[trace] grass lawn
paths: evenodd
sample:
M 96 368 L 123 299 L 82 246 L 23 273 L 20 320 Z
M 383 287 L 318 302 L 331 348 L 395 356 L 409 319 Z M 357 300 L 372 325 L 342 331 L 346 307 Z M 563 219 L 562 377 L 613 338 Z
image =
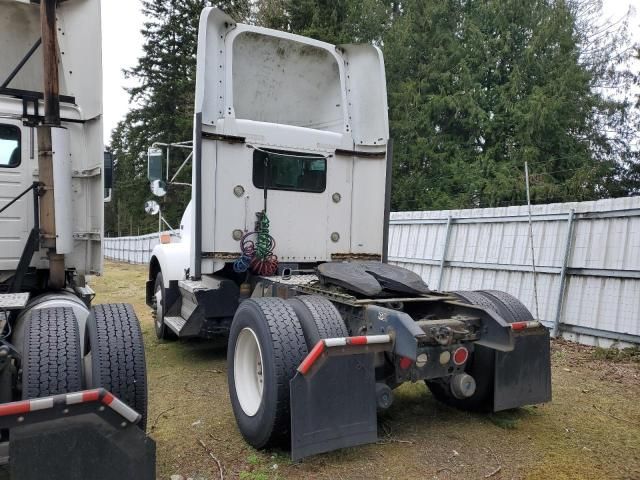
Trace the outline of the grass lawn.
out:
M 104 276 L 92 278 L 91 285 L 97 292 L 96 303 L 125 302 L 133 304 L 144 330 L 149 384 L 149 411 L 148 432 L 157 442 L 158 478 L 167 479 L 176 474 L 186 478 L 214 480 L 220 478 L 219 467 L 212 455 L 220 462 L 225 477 L 249 480 L 286 479 L 515 479 L 640 479 L 640 351 L 603 351 L 559 341 L 553 343 L 553 403 L 486 416 L 460 412 L 435 401 L 423 383 L 405 384 L 397 390 L 395 403 L 379 420 L 379 443 L 320 455 L 292 464 L 284 451 L 256 451 L 245 443 L 236 427 L 227 392 L 226 341 L 159 341 L 155 338 L 150 311 L 143 301 L 147 267 L 106 262 Z

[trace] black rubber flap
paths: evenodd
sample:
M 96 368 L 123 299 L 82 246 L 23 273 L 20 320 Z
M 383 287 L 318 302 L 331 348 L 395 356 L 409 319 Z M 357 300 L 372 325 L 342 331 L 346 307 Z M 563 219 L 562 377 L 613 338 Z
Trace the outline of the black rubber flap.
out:
M 293 461 L 316 454 L 377 441 L 377 428 L 375 382 L 373 362 L 373 354 L 361 354 L 357 355 L 329 357 L 306 377 L 297 372 L 290 384 L 292 436 L 291 456 Z
M 514 350 L 510 352 L 495 351 L 495 369 L 494 412 L 523 406 L 549 402 L 551 398 L 550 342 L 548 330 L 544 329 L 533 332 L 524 332 L 515 336 L 515 343 Z
M 11 429 L 10 466 L 11 478 L 23 480 L 88 480 L 120 480 L 124 479 L 151 480 L 155 479 L 155 442 L 134 424 L 121 429 L 104 421 L 96 415 L 85 414 Z
M 409 270 L 397 266 L 375 262 L 330 262 L 319 265 L 317 269 L 319 275 L 325 282 L 337 285 L 367 296 L 375 297 L 381 293 L 383 289 L 398 292 L 413 294 L 425 294 L 429 292 L 428 286 L 424 282 L 419 275 Z

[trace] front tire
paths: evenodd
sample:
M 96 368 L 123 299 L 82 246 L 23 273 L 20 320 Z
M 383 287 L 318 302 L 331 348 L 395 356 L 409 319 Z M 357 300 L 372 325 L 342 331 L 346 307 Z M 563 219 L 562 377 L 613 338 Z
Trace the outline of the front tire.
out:
M 167 297 L 162 274 L 160 271 L 156 276 L 154 291 L 154 303 L 155 307 L 154 322 L 154 328 L 156 336 L 159 340 L 173 340 L 177 338 L 176 334 L 168 327 L 164 321 L 165 313 L 166 315 Z
M 268 297 L 244 300 L 237 310 L 231 327 L 227 357 L 229 391 L 233 410 L 239 430 L 247 442 L 255 448 L 262 448 L 288 444 L 290 437 L 290 402 L 289 383 L 300 363 L 308 353 L 303 332 L 297 317 L 290 305 L 280 298 Z

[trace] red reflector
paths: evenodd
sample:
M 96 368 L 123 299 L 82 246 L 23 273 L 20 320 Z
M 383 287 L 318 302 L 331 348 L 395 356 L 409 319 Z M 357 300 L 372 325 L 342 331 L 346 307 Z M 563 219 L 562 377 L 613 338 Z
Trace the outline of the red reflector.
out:
M 26 401 L 21 401 L 8 403 L 0 406 L 0 416 L 4 416 L 20 414 L 28 413 L 30 410 L 30 403 L 27 399 Z
M 302 375 L 306 375 L 309 371 L 313 365 L 322 354 L 325 348 L 324 341 L 320 340 L 309 353 L 302 362 L 297 369 Z
M 413 363 L 411 359 L 406 357 L 402 357 L 400 360 L 399 365 L 401 369 L 405 370 L 411 367 L 412 363 Z
M 108 391 L 102 399 L 102 403 L 106 405 L 110 405 L 113 401 L 115 397 L 110 393 Z
M 528 325 L 528 322 L 524 321 L 520 321 L 522 322 L 514 322 L 510 324 L 512 330 L 517 331 L 526 329 Z
M 90 390 L 82 392 L 82 401 L 84 402 L 88 402 L 97 401 L 99 398 L 100 391 L 96 389 L 94 390 Z
M 461 365 L 465 363 L 467 361 L 468 357 L 468 350 L 464 347 L 458 347 L 460 348 L 456 349 L 453 355 L 453 360 L 456 365 Z
M 351 345 L 366 345 L 367 343 L 367 337 L 365 336 L 357 336 L 355 337 L 348 337 L 347 339 L 347 343 Z

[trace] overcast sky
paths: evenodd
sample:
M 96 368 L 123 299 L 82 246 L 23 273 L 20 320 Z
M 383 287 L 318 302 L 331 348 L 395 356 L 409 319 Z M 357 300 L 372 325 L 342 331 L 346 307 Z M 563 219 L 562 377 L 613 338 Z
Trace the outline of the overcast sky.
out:
M 119 120 L 123 119 L 129 108 L 129 98 L 124 88 L 132 85 L 131 80 L 125 79 L 122 70 L 134 66 L 137 60 L 142 54 L 143 37 L 140 33 L 144 20 L 141 10 L 141 0 L 102 0 L 104 92 L 104 135 L 105 143 L 109 142 L 111 132 Z M 631 32 L 635 34 L 635 41 L 640 42 L 640 0 L 604 0 L 604 15 L 618 20 L 632 4 L 635 10 L 635 14 L 630 22 Z

